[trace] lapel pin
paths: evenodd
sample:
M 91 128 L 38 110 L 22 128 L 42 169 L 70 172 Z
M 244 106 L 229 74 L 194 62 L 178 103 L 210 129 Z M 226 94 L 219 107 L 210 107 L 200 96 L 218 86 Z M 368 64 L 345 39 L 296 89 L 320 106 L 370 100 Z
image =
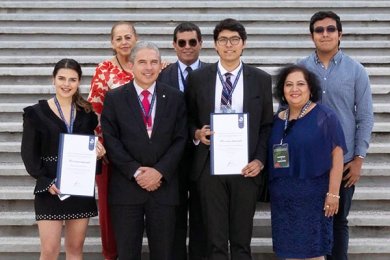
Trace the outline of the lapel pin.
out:
M 165 98 L 165 95 L 162 95 L 163 98 Z

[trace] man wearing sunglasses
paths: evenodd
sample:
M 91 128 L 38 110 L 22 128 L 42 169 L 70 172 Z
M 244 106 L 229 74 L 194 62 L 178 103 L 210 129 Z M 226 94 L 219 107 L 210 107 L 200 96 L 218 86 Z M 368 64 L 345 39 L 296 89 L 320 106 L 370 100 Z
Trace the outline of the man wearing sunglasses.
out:
M 370 140 L 374 120 L 373 114 L 372 99 L 369 78 L 363 66 L 342 52 L 339 47 L 342 35 L 342 24 L 339 16 L 333 12 L 329 11 L 321 11 L 314 14 L 310 21 L 310 31 L 312 40 L 315 44 L 316 50 L 314 53 L 298 62 L 316 74 L 321 84 L 322 92 L 322 103 L 332 108 L 338 115 L 345 135 L 348 151 L 344 156 L 344 170 L 343 179 L 340 189 L 340 194 L 339 210 L 334 219 L 333 228 L 334 244 L 332 254 L 327 259 L 343 260 L 348 258 L 348 245 L 349 237 L 347 216 L 348 216 L 355 187 L 360 177 L 363 161 L 366 155 Z
M 270 131 L 273 118 L 273 111 L 271 87 L 271 75 L 261 70 L 243 63 L 241 57 L 246 45 L 247 34 L 245 28 L 239 21 L 230 18 L 219 22 L 213 31 L 214 46 L 219 56 L 218 62 L 195 71 L 189 75 L 186 96 L 190 137 L 196 145 L 193 159 L 194 163 L 190 178 L 196 181 L 201 200 L 202 211 L 207 233 L 207 259 L 242 260 L 251 260 L 251 241 L 255 209 L 261 171 L 264 166 L 266 155 L 266 146 Z M 233 175 L 211 175 L 210 140 L 211 131 L 210 126 L 210 113 L 248 113 L 248 163 Z
M 193 23 L 189 22 L 183 22 L 178 25 L 175 29 L 173 35 L 173 46 L 175 50 L 178 60 L 168 66 L 161 72 L 158 80 L 179 89 L 183 92 L 186 87 L 186 79 L 189 73 L 190 72 L 199 68 L 207 64 L 200 61 L 199 57 L 202 46 L 202 35 L 199 27 Z
M 194 183 L 189 180 L 189 172 L 191 168 L 193 150 L 194 148 L 192 141 L 188 142 L 179 167 L 179 185 L 180 203 L 176 208 L 176 216 L 175 239 L 173 255 L 172 260 L 187 260 L 187 250 L 186 241 L 187 235 L 188 211 L 189 209 L 189 243 L 188 252 L 190 260 L 197 260 L 203 259 L 203 255 L 205 251 L 205 234 L 201 220 L 201 213 L 200 202 L 196 192 L 194 191 L 195 187 Z M 168 66 L 161 72 L 158 80 L 184 92 L 187 84 L 186 80 L 190 72 L 206 65 L 206 63 L 200 61 L 199 56 L 202 45 L 202 35 L 199 27 L 193 23 L 189 22 L 183 22 L 176 26 L 173 35 L 173 44 L 178 60 Z

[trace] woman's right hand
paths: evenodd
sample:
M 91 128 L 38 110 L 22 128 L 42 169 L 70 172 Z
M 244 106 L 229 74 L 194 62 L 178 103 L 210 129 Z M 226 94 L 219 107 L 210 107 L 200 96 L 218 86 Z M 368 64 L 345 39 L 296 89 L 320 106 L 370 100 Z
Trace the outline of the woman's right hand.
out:
M 60 190 L 58 189 L 54 183 L 50 186 L 50 187 L 48 191 L 49 191 L 49 193 L 53 195 L 57 195 L 60 194 Z

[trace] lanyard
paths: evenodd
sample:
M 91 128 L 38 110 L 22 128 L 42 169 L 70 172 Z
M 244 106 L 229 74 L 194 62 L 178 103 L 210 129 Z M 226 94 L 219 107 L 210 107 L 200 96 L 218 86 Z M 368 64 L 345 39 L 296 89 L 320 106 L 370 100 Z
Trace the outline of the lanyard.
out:
M 180 76 L 184 89 L 185 90 L 187 86 L 186 82 L 186 78 L 184 77 L 183 72 L 181 69 L 179 62 L 180 61 L 177 61 L 177 65 L 179 69 L 180 73 Z M 198 65 L 196 69 L 200 68 L 201 67 L 201 63 L 199 59 L 198 61 Z
M 72 133 L 73 131 L 73 126 L 75 118 L 74 117 L 74 112 L 75 110 L 74 103 L 71 104 L 70 124 L 68 125 L 66 121 L 62 110 L 57 98 L 56 99 L 56 95 L 54 98 L 54 101 L 59 113 L 62 120 L 65 124 L 67 128 L 67 133 Z
M 156 97 L 156 88 L 154 92 L 155 93 L 153 93 L 151 102 L 150 107 L 148 114 L 146 114 L 146 112 L 142 103 L 139 97 L 139 95 L 137 95 L 138 101 L 143 114 L 146 120 L 147 123 L 148 121 L 151 116 L 152 112 Z
M 296 121 L 297 120 L 292 120 L 290 123 L 288 122 L 289 114 L 290 111 L 288 107 L 285 112 L 285 118 L 284 131 L 283 136 L 280 142 L 281 145 L 283 142 L 283 140 L 291 130 L 294 125 Z M 304 106 L 303 106 L 297 119 L 299 119 L 303 117 L 308 109 L 312 102 L 311 100 L 308 100 Z
M 229 96 L 229 98 L 230 100 L 232 96 L 239 79 L 242 71 L 242 65 L 240 69 L 238 72 L 235 80 L 232 86 L 232 90 Z M 220 79 L 221 83 L 223 87 L 223 88 L 224 93 L 226 88 L 227 89 L 226 85 L 226 81 L 224 80 L 222 75 L 219 69 L 219 67 L 217 71 L 217 72 Z

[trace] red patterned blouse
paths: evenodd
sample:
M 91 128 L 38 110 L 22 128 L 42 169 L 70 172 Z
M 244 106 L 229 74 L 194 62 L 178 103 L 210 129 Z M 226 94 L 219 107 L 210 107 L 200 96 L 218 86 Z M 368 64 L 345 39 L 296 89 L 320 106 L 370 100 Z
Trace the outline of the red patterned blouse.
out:
M 106 93 L 110 90 L 125 84 L 129 82 L 133 79 L 133 75 L 129 73 L 125 72 L 113 64 L 110 60 L 106 60 L 98 65 L 92 78 L 91 82 L 91 86 L 88 98 L 88 101 L 92 104 L 93 108 L 99 119 L 99 123 L 95 130 L 95 132 L 99 137 L 100 140 L 102 140 L 102 132 L 100 122 L 100 117 L 102 112 L 104 100 Z

